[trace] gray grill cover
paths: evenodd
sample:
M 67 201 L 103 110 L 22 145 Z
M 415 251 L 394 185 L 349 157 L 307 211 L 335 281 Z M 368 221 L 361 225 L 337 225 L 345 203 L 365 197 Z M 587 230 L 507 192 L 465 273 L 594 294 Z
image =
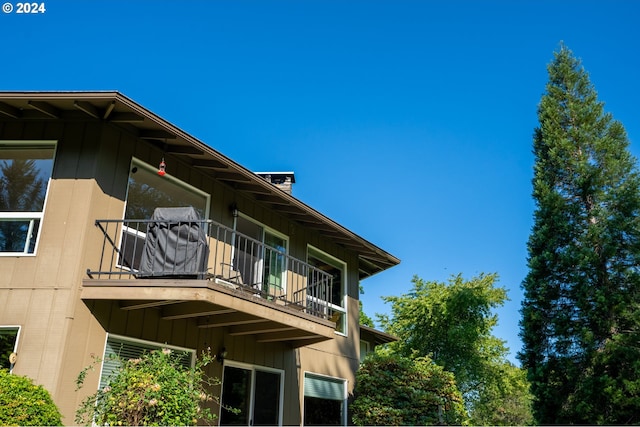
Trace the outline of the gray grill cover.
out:
M 206 232 L 206 222 L 201 220 L 193 207 L 181 207 L 177 208 L 156 208 L 149 224 L 137 277 L 142 278 L 204 278 L 206 274 L 209 251 Z

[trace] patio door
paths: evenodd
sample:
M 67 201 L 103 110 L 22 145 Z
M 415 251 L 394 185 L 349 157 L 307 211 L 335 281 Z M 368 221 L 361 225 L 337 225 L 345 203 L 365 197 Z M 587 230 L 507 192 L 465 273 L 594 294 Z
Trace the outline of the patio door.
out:
M 239 413 L 234 413 L 223 408 L 220 415 L 220 425 L 255 426 L 276 426 L 282 424 L 283 380 L 283 375 L 281 371 L 264 368 L 236 365 L 225 365 L 223 374 L 222 395 L 222 406 L 241 410 Z
M 243 215 L 239 215 L 235 226 L 236 230 L 252 240 L 237 237 L 235 244 L 236 250 L 234 263 L 235 267 L 241 274 L 245 282 L 249 281 L 252 286 L 269 295 L 279 295 L 285 291 L 287 237 L 256 222 Z

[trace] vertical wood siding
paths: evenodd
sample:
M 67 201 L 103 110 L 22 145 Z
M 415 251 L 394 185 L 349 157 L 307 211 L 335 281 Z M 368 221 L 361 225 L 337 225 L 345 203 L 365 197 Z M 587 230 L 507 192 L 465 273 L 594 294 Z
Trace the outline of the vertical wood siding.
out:
M 58 140 L 56 157 L 39 238 L 36 256 L 0 257 L 0 324 L 22 325 L 15 374 L 29 376 L 49 390 L 65 416 L 64 423 L 73 423 L 74 412 L 83 398 L 95 390 L 100 370 L 88 373 L 85 389 L 76 392 L 74 382 L 79 372 L 93 361 L 92 356 L 102 356 L 107 332 L 140 339 L 195 349 L 200 352 L 209 348 L 215 353 L 224 344 L 229 360 L 285 370 L 284 424 L 300 424 L 302 389 L 304 370 L 346 378 L 353 384 L 352 372 L 357 365 L 358 331 L 357 325 L 358 265 L 355 254 L 236 192 L 232 188 L 210 179 L 196 169 L 117 128 L 99 121 L 73 121 L 43 120 L 39 121 L 0 121 L 0 140 Z M 168 173 L 210 194 L 211 198 L 210 218 L 231 227 L 233 221 L 229 208 L 234 203 L 247 215 L 289 237 L 291 255 L 306 261 L 308 243 L 347 262 L 349 328 L 348 337 L 338 336 L 333 340 L 298 349 L 282 343 L 257 343 L 251 336 L 230 336 L 225 328 L 198 328 L 194 319 L 162 320 L 157 309 L 123 310 L 114 302 L 93 302 L 85 304 L 78 298 L 87 267 L 100 258 L 102 236 L 94 223 L 96 219 L 122 219 L 132 156 L 152 165 L 158 164 L 164 155 Z M 214 364 L 208 368 L 211 375 L 222 377 L 222 365 Z

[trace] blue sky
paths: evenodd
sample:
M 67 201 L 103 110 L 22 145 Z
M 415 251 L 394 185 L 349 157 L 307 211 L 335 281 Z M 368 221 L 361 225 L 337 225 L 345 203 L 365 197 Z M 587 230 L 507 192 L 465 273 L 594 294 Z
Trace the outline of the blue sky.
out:
M 511 360 L 520 348 L 519 331 L 520 283 L 527 273 L 526 250 L 534 206 L 531 195 L 533 129 L 537 124 L 536 109 L 547 80 L 546 67 L 562 40 L 582 61 L 607 111 L 626 126 L 634 156 L 640 155 L 640 120 L 636 101 L 640 98 L 640 2 L 629 0 L 488 1 L 428 0 L 168 1 L 76 1 L 48 0 L 43 14 L 17 15 L 15 0 L 13 13 L 0 13 L 0 37 L 3 51 L 0 72 L 0 90 L 117 90 L 251 170 L 294 170 L 297 177 L 293 195 L 401 259 L 402 264 L 364 281 L 364 308 L 368 314 L 389 312 L 380 297 L 409 292 L 412 276 L 441 281 L 459 273 L 468 279 L 482 272 L 500 274 L 499 284 L 509 289 L 510 301 L 498 311 L 500 322 L 494 333 L 511 347 Z

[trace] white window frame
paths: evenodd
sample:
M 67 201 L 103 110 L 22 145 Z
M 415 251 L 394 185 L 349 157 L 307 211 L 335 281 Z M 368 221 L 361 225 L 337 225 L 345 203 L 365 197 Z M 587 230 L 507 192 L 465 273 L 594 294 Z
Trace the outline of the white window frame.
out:
M 278 426 L 282 426 L 283 424 L 285 381 L 285 371 L 281 369 L 234 361 L 225 359 L 223 363 L 222 377 L 222 381 L 224 384 L 224 368 L 228 366 L 243 369 L 251 372 L 251 388 L 249 400 L 249 407 L 251 412 L 248 415 L 249 420 L 253 420 L 254 415 L 255 387 L 255 382 L 256 370 L 280 374 L 279 413 Z M 218 415 L 218 420 L 221 420 L 223 408 L 221 406 Z M 222 383 L 221 388 L 220 401 L 222 404 L 222 391 L 224 386 Z
M 304 414 L 305 410 L 304 399 L 307 395 L 305 393 L 305 383 L 307 380 L 307 376 L 315 377 L 319 379 L 325 379 L 332 382 L 340 382 L 343 384 L 342 405 L 342 425 L 345 426 L 347 425 L 348 417 L 348 407 L 347 403 L 348 391 L 348 380 L 344 378 L 331 376 L 310 371 L 303 371 L 303 382 L 302 386 L 303 396 L 303 403 L 301 424 L 305 423 L 304 422 Z
M 21 332 L 22 327 L 19 325 L 0 325 L 0 330 L 12 330 L 17 329 L 16 337 L 14 345 L 13 353 L 18 354 L 18 348 Z M 9 371 L 10 375 L 13 371 L 12 367 Z
M 261 242 L 263 246 L 268 246 L 265 242 L 265 233 L 268 233 L 282 239 L 286 242 L 285 261 L 282 274 L 282 290 L 285 294 L 287 291 L 287 279 L 288 275 L 287 273 L 289 266 L 288 261 L 290 246 L 290 241 L 288 236 L 268 226 L 261 222 L 256 220 L 248 215 L 238 211 L 238 216 L 248 221 L 249 221 L 262 228 Z M 256 270 L 262 272 L 259 274 L 264 274 L 264 260 L 265 256 L 264 251 L 262 252 L 259 265 Z M 234 218 L 233 227 L 234 232 L 239 233 L 241 232 L 237 230 L 237 218 Z M 235 259 L 235 243 L 232 247 L 232 260 Z M 266 279 L 264 276 L 262 279 Z
M 42 211 L 38 212 L 0 212 L 0 221 L 11 220 L 21 220 L 30 222 L 27 238 L 25 244 L 25 250 L 21 252 L 0 252 L 0 257 L 12 256 L 10 257 L 22 256 L 31 257 L 36 256 L 40 239 L 42 228 L 44 215 L 46 208 L 49 195 L 49 191 L 53 173 L 53 166 L 49 179 L 48 177 Z M 46 145 L 51 145 L 54 151 L 52 159 L 54 168 L 55 166 L 58 140 L 0 140 L 0 146 L 12 144 L 25 146 Z M 35 221 L 40 221 L 37 238 L 34 247 L 33 253 L 29 253 L 28 250 Z
M 342 313 L 344 320 L 344 332 L 342 332 L 335 330 L 336 335 L 348 336 L 348 319 L 347 296 L 348 283 L 347 282 L 347 263 L 340 259 L 323 251 L 312 245 L 308 244 L 307 247 L 307 263 L 309 263 L 310 250 L 311 251 L 321 255 L 319 256 L 327 259 L 325 261 L 332 265 L 333 267 L 342 269 L 342 293 L 341 298 L 342 306 L 335 305 L 330 301 L 326 301 L 326 305 L 333 310 Z M 314 297 L 307 296 L 307 298 L 312 298 Z

